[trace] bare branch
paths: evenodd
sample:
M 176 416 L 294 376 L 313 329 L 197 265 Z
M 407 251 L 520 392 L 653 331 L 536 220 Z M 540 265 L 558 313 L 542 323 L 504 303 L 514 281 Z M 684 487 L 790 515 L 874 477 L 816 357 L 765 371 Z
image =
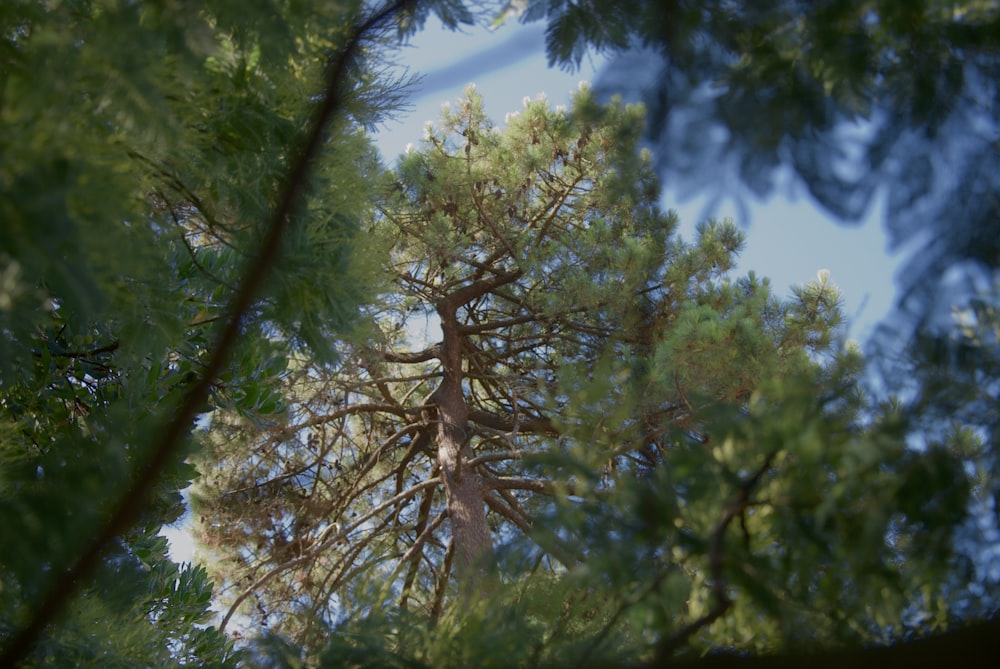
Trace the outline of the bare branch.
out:
M 411 498 L 421 491 L 439 485 L 440 481 L 436 479 L 419 483 L 398 494 L 357 518 L 353 522 L 341 529 L 335 524 L 330 524 L 319 537 L 311 549 L 299 556 L 275 567 L 258 579 L 239 596 L 230 607 L 219 626 L 219 633 L 224 632 L 226 626 L 238 607 L 254 592 L 279 574 L 311 560 L 328 547 L 338 541 L 346 539 L 352 532 L 370 519 L 406 499 Z
M 557 491 L 553 483 L 549 481 L 538 479 L 532 479 L 516 477 L 506 477 L 484 476 L 483 481 L 485 485 L 488 489 L 501 490 L 525 490 L 547 495 L 554 495 Z
M 440 616 L 443 607 L 449 575 L 450 575 L 455 552 L 455 545 L 454 538 L 451 537 L 447 546 L 444 563 L 437 575 L 438 579 L 438 585 L 430 614 L 432 620 L 437 620 Z
M 408 413 L 395 404 L 362 403 L 347 406 L 332 412 L 292 425 L 282 428 L 275 433 L 275 437 L 279 439 L 286 439 L 304 429 L 329 423 L 349 415 L 360 413 L 373 413 L 382 412 L 406 418 Z
M 450 311 L 464 305 L 497 288 L 515 281 L 522 275 L 521 269 L 510 272 L 498 271 L 495 277 L 487 279 L 479 279 L 450 294 L 440 302 L 439 310 Z
M 474 467 L 485 463 L 512 460 L 520 460 L 524 454 L 520 451 L 497 451 L 495 452 L 485 453 L 474 458 L 465 464 L 469 467 Z
M 473 325 L 459 325 L 459 332 L 464 335 L 475 334 L 479 334 L 485 332 L 509 327 L 521 324 L 544 320 L 538 314 L 530 313 L 519 317 L 514 317 L 507 319 L 494 321 Z
M 488 493 L 485 497 L 488 506 L 516 526 L 540 548 L 545 554 L 555 559 L 568 568 L 581 562 L 579 555 L 574 556 L 572 549 L 568 544 L 557 536 L 549 535 L 546 544 L 539 543 L 537 536 L 532 531 L 533 520 L 521 507 L 513 496 L 505 491 L 499 491 L 504 498 L 503 500 L 498 498 L 495 492 Z
M 424 492 L 424 497 L 419 508 L 416 529 L 417 537 L 411 550 L 415 547 L 418 552 L 417 559 L 410 561 L 402 589 L 400 600 L 400 608 L 406 609 L 408 598 L 418 571 L 420 559 L 423 555 L 422 549 L 427 540 L 432 536 L 432 532 L 425 532 L 428 517 L 433 504 L 434 490 L 429 490 Z M 435 477 L 439 476 L 439 470 L 435 465 L 430 476 Z M 447 508 L 440 512 L 447 517 Z M 403 565 L 402 560 L 396 571 Z
M 542 434 L 558 436 L 558 432 L 550 420 L 543 417 L 522 417 L 516 422 L 479 409 L 469 409 L 469 420 L 474 423 L 497 430 L 505 432 L 513 432 L 516 424 L 518 433 Z
M 419 363 L 439 358 L 441 354 L 441 344 L 436 344 L 428 348 L 417 352 L 396 352 L 388 351 L 381 354 L 383 359 L 387 362 L 405 364 Z
M 488 506 L 516 526 L 527 535 L 530 533 L 532 521 L 522 512 L 510 507 L 498 498 L 495 493 L 488 493 L 485 497 Z
M 414 557 L 414 556 L 423 546 L 447 517 L 447 510 L 443 509 L 435 517 L 423 530 L 416 539 L 413 544 L 399 560 L 400 565 L 404 564 Z

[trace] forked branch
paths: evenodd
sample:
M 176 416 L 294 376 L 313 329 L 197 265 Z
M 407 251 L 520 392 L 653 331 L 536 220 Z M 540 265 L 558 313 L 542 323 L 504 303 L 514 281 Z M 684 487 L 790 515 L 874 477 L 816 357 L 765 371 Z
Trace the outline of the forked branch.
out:
M 727 584 L 724 577 L 725 559 L 725 534 L 732 521 L 737 518 L 743 519 L 745 513 L 751 502 L 750 496 L 770 466 L 777 452 L 772 452 L 767 455 L 763 464 L 739 486 L 736 497 L 724 510 L 719 522 L 712 534 L 709 547 L 709 571 L 712 581 L 711 588 L 713 603 L 708 612 L 690 623 L 680 628 L 659 643 L 656 653 L 657 663 L 662 663 L 669 659 L 675 651 L 686 643 L 690 637 L 698 631 L 710 625 L 723 616 L 732 607 L 732 601 L 726 592 Z

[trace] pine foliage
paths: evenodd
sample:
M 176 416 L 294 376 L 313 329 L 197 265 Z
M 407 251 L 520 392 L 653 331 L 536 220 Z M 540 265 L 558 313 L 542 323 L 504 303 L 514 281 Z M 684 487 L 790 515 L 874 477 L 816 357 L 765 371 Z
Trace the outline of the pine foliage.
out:
M 488 120 L 474 88 L 427 128 L 422 146 L 401 156 L 367 233 L 390 253 L 382 293 L 354 334 L 339 341 L 336 365 L 297 356 L 274 375 L 284 410 L 257 418 L 217 412 L 207 435 L 196 501 L 200 536 L 210 549 L 232 621 L 272 630 L 307 648 L 322 648 L 337 624 L 348 639 L 371 625 L 392 637 L 384 650 L 436 666 L 529 664 L 666 654 L 691 646 L 768 650 L 817 640 L 869 641 L 902 621 L 909 570 L 923 558 L 884 541 L 887 534 L 908 532 L 903 508 L 882 496 L 887 487 L 913 485 L 906 467 L 917 458 L 875 418 L 864 418 L 856 380 L 861 358 L 838 344 L 839 294 L 826 272 L 782 301 L 757 276 L 733 277 L 732 268 L 744 238 L 732 222 L 707 222 L 690 243 L 676 236 L 676 216 L 660 211 L 650 157 L 637 149 L 643 110 L 617 103 L 602 108 L 583 87 L 569 109 L 552 109 L 544 99 L 530 100 L 500 128 Z M 448 491 L 440 425 L 448 376 L 459 376 L 465 415 L 458 476 L 476 479 L 490 539 L 480 556 L 491 575 L 471 602 L 455 557 L 462 549 L 455 515 L 471 512 Z M 937 463 L 956 484 L 942 499 L 955 522 L 964 512 L 962 475 L 944 461 Z M 517 650 L 471 656 L 474 638 Z M 433 635 L 421 631 L 422 621 L 439 621 Z
M 349 37 L 360 8 L 349 2 L 310 8 L 296 2 L 247 10 L 244 3 L 221 0 L 207 3 L 11 2 L 0 7 L 0 272 L 0 546 L 0 631 L 5 652 L 11 639 L 40 620 L 48 623 L 27 661 L 34 666 L 224 665 L 235 661 L 230 642 L 207 625 L 211 586 L 202 568 L 172 564 L 157 532 L 184 510 L 180 493 L 195 476 L 184 446 L 176 448 L 135 510 L 136 522 L 106 547 L 93 574 L 67 586 L 80 588 L 62 616 L 41 606 L 55 594 L 54 585 L 92 544 L 148 462 L 152 446 L 215 352 L 216 332 L 258 248 L 300 138 L 310 126 L 314 94 L 322 89 L 326 61 Z M 305 197 L 274 281 L 243 320 L 244 346 L 225 368 L 208 403 L 243 410 L 266 408 L 271 394 L 258 383 L 284 350 L 309 346 L 322 358 L 327 334 L 345 326 L 362 298 L 361 263 L 353 263 L 352 242 L 367 201 L 365 185 L 379 168 L 362 130 L 393 97 L 396 84 L 377 79 L 372 61 L 360 60 L 345 91 L 342 113 L 323 141 L 329 153 L 312 171 L 312 191 Z M 286 343 L 284 349 L 269 342 L 276 332 Z
M 668 662 L 722 651 L 742 654 L 910 639 L 996 611 L 996 307 L 993 283 L 955 310 L 956 328 L 923 331 L 892 363 L 898 398 L 865 392 L 860 354 L 840 340 L 839 293 L 827 273 L 779 298 L 764 278 L 733 271 L 744 235 L 731 221 L 707 221 L 686 241 L 658 203 L 661 175 L 708 160 L 714 170 L 733 164 L 753 192 L 769 192 L 774 167 L 789 158 L 822 202 L 848 218 L 863 209 L 878 183 L 889 183 L 890 224 L 897 235 L 953 203 L 963 225 L 990 214 L 995 142 L 967 141 L 969 129 L 991 138 L 996 9 L 990 2 L 856 3 L 511 3 L 505 8 L 446 0 L 419 2 L 33 2 L 0 3 L 0 658 L 27 666 L 490 666 Z M 435 15 L 446 27 L 520 14 L 549 20 L 550 55 L 576 62 L 589 46 L 615 51 L 641 42 L 669 61 L 650 112 L 580 90 L 569 110 L 532 99 L 498 126 L 470 89 L 390 171 L 381 166 L 365 133 L 400 105 L 403 81 L 385 75 L 393 47 Z M 935 239 L 910 297 L 957 257 L 995 268 L 995 240 L 974 224 Z M 197 478 L 194 518 L 209 560 L 205 568 L 171 562 L 159 530 L 184 512 L 181 491 Z M 843 120 L 874 123 L 865 152 L 873 179 L 843 180 L 840 151 L 825 152 Z M 639 149 L 645 123 L 660 138 L 681 127 L 696 128 L 654 155 Z M 935 183 L 932 156 L 964 159 L 962 176 Z M 676 109 L 696 110 L 692 126 L 667 125 Z M 75 571 L 96 544 L 95 566 Z

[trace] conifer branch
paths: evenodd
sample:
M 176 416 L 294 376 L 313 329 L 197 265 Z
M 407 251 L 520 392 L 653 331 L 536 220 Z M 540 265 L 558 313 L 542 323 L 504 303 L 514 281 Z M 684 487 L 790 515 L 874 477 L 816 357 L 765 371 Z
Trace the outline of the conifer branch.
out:
M 68 568 L 61 570 L 49 591 L 24 625 L 11 639 L 0 654 L 0 666 L 16 666 L 26 658 L 45 629 L 65 607 L 80 585 L 94 571 L 107 547 L 119 536 L 127 532 L 145 507 L 149 493 L 176 456 L 210 390 L 240 336 L 243 320 L 260 292 L 279 256 L 282 239 L 293 221 L 296 208 L 306 188 L 308 174 L 322 147 L 327 126 L 344 105 L 342 90 L 363 40 L 415 0 L 396 0 L 372 15 L 355 29 L 345 45 L 333 59 L 328 70 L 325 88 L 304 140 L 296 152 L 286 179 L 280 191 L 257 256 L 250 261 L 244 273 L 239 290 L 231 302 L 228 317 L 201 376 L 192 386 L 170 420 L 153 443 L 149 457 L 137 470 L 128 489 L 113 506 L 103 526 L 97 530 L 95 537 Z
M 225 628 L 237 609 L 249 596 L 276 576 L 297 566 L 309 562 L 329 546 L 341 540 L 345 540 L 353 531 L 372 518 L 402 501 L 411 498 L 421 491 L 439 485 L 440 481 L 436 479 L 421 482 L 398 494 L 357 518 L 350 524 L 342 528 L 335 524 L 330 524 L 308 551 L 291 560 L 276 566 L 259 578 L 238 597 L 230 607 L 221 622 L 219 628 L 220 633 L 224 632 Z
M 727 613 L 732 606 L 733 602 L 726 591 L 727 585 L 724 575 L 725 563 L 725 533 L 734 519 L 738 518 L 742 519 L 747 509 L 751 504 L 750 496 L 764 475 L 769 470 L 777 451 L 771 451 L 754 474 L 740 484 L 736 497 L 724 510 L 718 524 L 712 534 L 709 546 L 709 571 L 712 580 L 711 591 L 713 602 L 709 610 L 702 616 L 677 630 L 672 634 L 661 641 L 656 650 L 657 662 L 665 662 L 697 632 L 713 623 Z

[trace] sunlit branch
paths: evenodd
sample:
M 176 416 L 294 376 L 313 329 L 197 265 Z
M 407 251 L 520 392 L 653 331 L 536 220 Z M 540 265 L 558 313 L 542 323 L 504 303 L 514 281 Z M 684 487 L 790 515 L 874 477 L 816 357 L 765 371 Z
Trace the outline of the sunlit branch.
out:
M 515 460 L 520 460 L 523 456 L 523 451 L 496 451 L 479 455 L 466 463 L 466 466 L 473 467 L 486 463 L 493 462 Z
M 330 524 L 319 537 L 312 548 L 298 557 L 275 567 L 259 578 L 238 597 L 230 607 L 219 625 L 219 631 L 222 632 L 237 609 L 248 597 L 272 579 L 280 574 L 307 562 L 331 545 L 339 541 L 347 539 L 352 532 L 370 519 L 378 515 L 402 501 L 412 497 L 422 490 L 440 485 L 440 481 L 435 479 L 417 484 L 377 506 L 361 516 L 345 527 L 339 528 L 337 524 Z
M 721 617 L 732 607 L 732 601 L 726 591 L 727 585 L 724 572 L 725 568 L 725 534 L 732 521 L 736 518 L 742 519 L 746 510 L 751 504 L 750 496 L 754 489 L 768 470 L 777 452 L 773 450 L 753 475 L 743 481 L 739 487 L 736 497 L 724 510 L 718 524 L 712 534 L 709 545 L 709 571 L 712 580 L 711 587 L 713 603 L 709 610 L 704 615 L 679 629 L 659 643 L 656 650 L 657 661 L 665 661 L 695 633 Z

